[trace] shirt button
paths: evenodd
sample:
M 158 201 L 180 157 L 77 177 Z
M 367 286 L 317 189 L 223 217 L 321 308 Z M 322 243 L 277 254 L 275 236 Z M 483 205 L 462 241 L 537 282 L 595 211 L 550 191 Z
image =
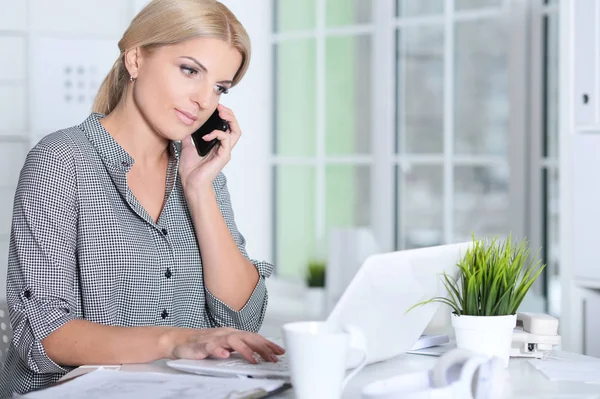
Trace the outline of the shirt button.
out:
M 161 314 L 162 319 L 166 319 L 168 316 L 168 311 L 167 313 L 166 309 L 164 309 Z
M 165 277 L 168 279 L 170 279 L 172 275 L 172 273 L 170 269 L 171 268 L 167 268 L 165 273 Z
M 30 290 L 25 290 L 23 294 L 24 294 L 25 298 L 30 299 L 31 295 L 31 294 Z
M 166 236 L 168 233 L 167 229 L 165 228 L 164 228 L 161 230 L 162 234 Z
M 122 161 L 122 166 L 127 167 L 129 167 L 129 162 L 125 161 Z

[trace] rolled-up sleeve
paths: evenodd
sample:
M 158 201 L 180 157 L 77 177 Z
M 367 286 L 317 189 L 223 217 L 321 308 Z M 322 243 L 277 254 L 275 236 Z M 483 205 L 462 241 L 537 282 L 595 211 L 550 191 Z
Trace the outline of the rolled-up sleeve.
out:
M 227 226 L 240 252 L 256 267 L 259 274 L 259 279 L 250 297 L 242 309 L 236 311 L 217 298 L 206 288 L 207 305 L 211 319 L 215 327 L 227 326 L 249 331 L 258 331 L 262 324 L 267 307 L 268 297 L 265 279 L 269 277 L 273 270 L 273 265 L 267 262 L 250 259 L 246 250 L 246 242 L 244 237 L 238 230 L 236 225 L 225 175 L 221 172 L 215 180 L 213 186 L 215 191 L 218 204 Z
M 18 355 L 31 371 L 38 373 L 64 373 L 66 369 L 58 365 L 47 356 L 41 342 L 54 331 L 74 318 L 75 301 L 73 288 L 76 270 L 76 235 L 77 227 L 76 182 L 74 166 L 69 165 L 68 157 L 59 156 L 55 151 L 38 145 L 29 152 L 21 172 L 15 196 L 9 251 L 7 281 L 7 299 L 13 332 L 13 345 Z

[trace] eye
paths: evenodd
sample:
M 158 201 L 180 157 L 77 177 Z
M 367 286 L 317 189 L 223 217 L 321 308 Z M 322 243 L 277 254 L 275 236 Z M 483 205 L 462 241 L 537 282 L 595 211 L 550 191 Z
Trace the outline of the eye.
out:
M 219 94 L 227 94 L 229 91 L 229 89 L 224 86 L 220 86 L 218 85 L 217 84 L 216 89 Z
M 188 76 L 193 76 L 198 74 L 198 70 L 192 67 L 190 67 L 185 65 L 181 65 L 180 68 L 183 73 Z

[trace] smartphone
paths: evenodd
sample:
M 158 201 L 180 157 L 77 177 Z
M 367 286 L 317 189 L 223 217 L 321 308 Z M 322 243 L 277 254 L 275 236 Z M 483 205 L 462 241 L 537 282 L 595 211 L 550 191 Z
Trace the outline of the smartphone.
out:
M 201 127 L 192 134 L 192 139 L 199 155 L 202 156 L 206 156 L 214 146 L 219 144 L 219 140 L 216 138 L 210 141 L 204 141 L 203 136 L 211 133 L 215 130 L 220 130 L 226 132 L 229 128 L 228 122 L 219 117 L 218 108 Z

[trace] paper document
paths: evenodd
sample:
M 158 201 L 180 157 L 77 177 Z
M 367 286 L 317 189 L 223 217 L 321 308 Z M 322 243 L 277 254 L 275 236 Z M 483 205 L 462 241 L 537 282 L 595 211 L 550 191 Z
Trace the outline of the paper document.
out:
M 449 342 L 449 338 L 448 335 L 442 334 L 424 334 L 412 345 L 411 351 L 415 351 L 420 349 L 433 347 L 443 345 Z
M 123 399 L 127 398 L 162 399 L 172 398 L 185 399 L 196 399 L 200 398 L 223 399 L 260 398 L 259 392 L 272 392 L 286 386 L 286 381 L 233 378 L 221 378 L 191 375 L 179 375 L 143 372 L 124 372 L 103 369 L 99 369 L 75 379 L 46 389 L 29 393 L 24 398 L 44 399 L 49 398 L 76 399 Z
M 595 384 L 600 384 L 600 360 L 592 358 L 582 360 L 566 359 L 551 355 L 546 360 L 533 359 L 528 362 L 543 374 L 551 381 L 562 381 L 579 382 Z
M 407 354 L 423 355 L 430 356 L 439 357 L 448 352 L 456 348 L 456 344 L 453 342 L 437 346 L 430 347 L 414 350 L 407 351 Z

